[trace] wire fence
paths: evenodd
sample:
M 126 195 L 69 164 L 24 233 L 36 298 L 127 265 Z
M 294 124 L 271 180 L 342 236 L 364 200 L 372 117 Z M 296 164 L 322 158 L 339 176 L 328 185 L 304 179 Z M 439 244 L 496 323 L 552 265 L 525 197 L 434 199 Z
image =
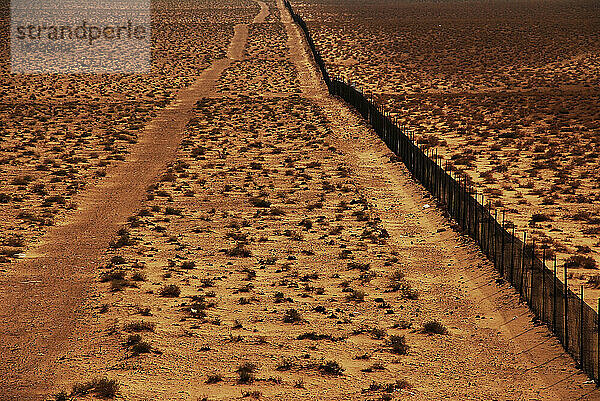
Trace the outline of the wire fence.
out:
M 538 320 L 549 328 L 578 363 L 579 367 L 599 384 L 600 380 L 600 332 L 598 324 L 598 313 L 583 300 L 583 285 L 578 295 L 569 289 L 566 267 L 562 281 L 557 274 L 556 259 L 548 262 L 544 249 L 537 249 L 534 240 L 528 241 L 524 232 L 522 240 L 516 236 L 514 224 L 505 220 L 504 213 L 500 216 L 476 189 L 467 177 L 454 173 L 435 152 L 417 144 L 413 133 L 398 122 L 353 84 L 338 78 L 331 78 L 319 51 L 316 47 L 305 22 L 292 8 L 288 0 L 284 0 L 285 6 L 296 23 L 303 31 L 315 61 L 331 94 L 340 97 L 355 108 L 369 123 L 394 154 L 404 163 L 414 178 L 420 182 L 445 208 L 464 233 L 477 242 L 486 256 L 493 262 L 496 269 L 519 293 L 521 300 L 527 303 Z

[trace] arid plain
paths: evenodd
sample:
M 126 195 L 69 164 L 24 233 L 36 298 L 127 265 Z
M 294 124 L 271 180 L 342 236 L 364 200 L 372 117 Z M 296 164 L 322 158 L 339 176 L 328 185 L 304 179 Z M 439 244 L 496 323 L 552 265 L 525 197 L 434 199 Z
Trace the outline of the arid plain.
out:
M 308 52 L 303 37 L 280 1 L 221 0 L 172 2 L 154 1 L 153 73 L 144 75 L 12 75 L 4 65 L 1 76 L 0 223 L 2 246 L 0 274 L 0 400 L 57 400 L 111 398 L 127 400 L 399 400 L 549 400 L 600 399 L 599 393 L 545 327 L 536 324 L 531 314 L 473 243 L 456 231 L 433 200 L 409 175 L 359 116 L 337 99 L 328 95 Z M 345 18 L 358 18 L 359 6 L 351 3 L 345 11 L 317 1 L 293 3 L 310 20 L 324 54 L 360 54 L 362 65 L 381 65 L 380 76 L 354 69 L 358 63 L 331 61 L 342 73 L 355 75 L 366 84 L 388 80 L 396 92 L 369 88 L 392 109 L 409 108 L 417 102 L 421 111 L 402 109 L 406 123 L 417 129 L 426 125 L 448 145 L 440 148 L 448 157 L 477 135 L 441 137 L 450 130 L 435 118 L 433 102 L 453 103 L 393 83 L 397 75 L 384 73 L 405 62 L 358 43 L 359 32 Z M 472 148 L 503 157 L 491 135 Z M 576 226 L 557 211 L 548 212 L 553 220 L 542 225 L 565 223 L 561 235 Z M 440 2 L 421 18 L 434 19 L 448 12 Z M 593 256 L 598 244 L 581 241 L 572 234 L 574 245 L 588 243 Z M 350 32 L 355 41 L 339 42 L 335 38 Z M 593 200 L 587 197 L 590 215 L 597 216 Z M 476 158 L 471 163 L 480 171 L 483 162 Z M 430 81 L 408 77 L 415 85 Z M 429 74 L 423 64 L 414 73 Z M 496 102 L 485 113 L 498 113 Z M 329 17 L 330 28 L 317 23 Z M 534 207 L 536 197 L 523 193 Z M 591 169 L 584 186 L 595 177 Z M 471 125 L 485 132 L 481 123 Z

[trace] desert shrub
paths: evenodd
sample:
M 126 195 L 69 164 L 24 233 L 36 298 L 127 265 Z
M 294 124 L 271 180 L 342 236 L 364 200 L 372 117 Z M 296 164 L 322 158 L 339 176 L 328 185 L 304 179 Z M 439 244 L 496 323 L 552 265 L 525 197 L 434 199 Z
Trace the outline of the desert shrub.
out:
M 389 277 L 391 289 L 394 291 L 397 291 L 401 289 L 405 284 L 405 276 L 403 272 L 399 270 L 395 270 Z
M 334 361 L 325 361 L 318 366 L 318 370 L 324 374 L 337 376 L 343 374 L 344 368 L 341 367 L 338 362 Z
M 170 284 L 162 287 L 159 291 L 160 296 L 165 297 L 177 297 L 180 295 L 181 291 L 178 285 L 174 284 Z
M 253 382 L 255 378 L 254 377 L 254 373 L 256 372 L 257 368 L 256 364 L 250 362 L 246 362 L 238 366 L 237 372 L 239 376 L 238 382 L 244 384 L 248 384 Z
M 436 320 L 426 322 L 423 326 L 423 332 L 433 334 L 439 334 L 444 335 L 448 334 L 448 332 L 446 328 L 443 324 Z
M 309 339 L 310 340 L 317 341 L 327 339 L 332 341 L 336 341 L 338 339 L 328 334 L 318 334 L 314 332 L 307 332 L 302 334 L 301 334 L 296 338 L 299 340 Z
M 290 358 L 286 358 L 284 357 L 278 365 L 277 365 L 275 369 L 279 371 L 286 371 L 291 369 L 294 367 L 294 363 L 292 359 Z
M 350 294 L 347 295 L 347 299 L 350 301 L 361 302 L 363 302 L 365 297 L 365 292 L 361 290 L 352 289 L 350 293 Z
M 279 291 L 274 294 L 274 303 L 293 302 L 293 300 L 289 297 L 286 298 L 283 292 L 282 292 Z
M 312 221 L 310 219 L 304 218 L 299 224 L 299 225 L 304 227 L 307 230 L 311 229 L 313 225 Z
M 130 334 L 124 344 L 125 347 L 129 347 L 134 345 L 138 343 L 142 340 L 142 338 L 140 334 Z
M 246 248 L 245 248 L 243 243 L 239 243 L 233 248 L 225 251 L 226 256 L 239 257 L 247 257 L 251 256 L 251 251 Z
M 136 321 L 138 322 L 133 322 L 129 323 L 124 326 L 124 330 L 128 332 L 142 332 L 146 331 L 153 332 L 155 328 L 156 324 L 152 322 L 140 321 Z
M 206 382 L 208 384 L 212 384 L 220 382 L 223 380 L 222 375 L 218 374 L 208 375 Z
M 172 207 L 169 206 L 165 208 L 165 214 L 168 215 L 175 215 L 180 216 L 182 215 L 182 211 L 179 209 Z
M 392 398 L 385 397 L 385 395 L 388 395 L 396 391 L 409 388 L 411 387 L 409 383 L 405 380 L 395 380 L 397 382 L 384 384 L 373 381 L 369 387 L 365 389 L 363 389 L 363 393 L 370 392 L 380 392 L 389 393 L 384 395 L 381 399 L 384 400 L 391 400 Z
M 404 273 L 398 270 L 394 271 L 389 278 L 390 282 L 390 291 L 398 291 L 402 293 L 403 298 L 410 299 L 417 299 L 419 294 L 417 290 L 413 288 L 405 279 Z
M 116 292 L 121 291 L 125 288 L 134 286 L 132 283 L 127 280 L 116 279 L 111 281 L 111 287 L 110 285 L 111 292 Z
M 54 397 L 55 401 L 68 401 L 68 394 L 64 391 L 63 391 L 54 395 Z
M 359 270 L 364 272 L 370 269 L 370 263 L 369 263 L 349 262 L 347 266 L 348 270 L 358 269 Z
M 587 284 L 588 284 L 594 288 L 600 288 L 600 275 L 596 274 L 596 275 L 589 276 L 587 280 Z
M 125 258 L 119 255 L 117 255 L 112 257 L 110 262 L 115 265 L 123 264 L 127 263 L 126 262 Z
M 592 257 L 588 257 L 580 255 L 575 255 L 568 258 L 564 263 L 564 268 L 574 268 L 593 269 L 597 266 L 596 262 Z
M 10 247 L 23 247 L 24 245 L 24 240 L 21 238 L 17 236 L 12 236 L 7 238 L 2 241 L 2 245 Z
M 131 347 L 132 354 L 136 356 L 141 354 L 143 353 L 147 353 L 151 352 L 152 348 L 150 344 L 144 341 L 139 341 Z
M 135 272 L 131 277 L 132 280 L 135 281 L 146 281 L 146 277 L 144 273 L 140 272 Z
M 536 213 L 531 216 L 530 223 L 534 223 L 533 224 L 540 222 L 545 222 L 553 220 L 548 216 L 549 215 Z
M 251 398 L 258 399 L 262 396 L 262 392 L 258 390 L 253 390 L 255 391 L 243 391 L 242 394 L 242 398 Z
M 118 238 L 115 240 L 111 241 L 109 245 L 110 245 L 111 248 L 120 248 L 122 247 L 135 245 L 135 242 L 131 237 L 128 231 L 124 229 L 122 229 L 118 231 Z
M 285 210 L 280 207 L 272 207 L 270 211 L 271 215 L 276 216 L 280 216 L 285 215 Z
M 292 308 L 287 310 L 286 311 L 284 315 L 283 321 L 286 323 L 298 323 L 303 321 L 302 315 L 297 310 Z
M 95 379 L 89 382 L 77 384 L 74 385 L 72 391 L 72 395 L 85 395 L 90 393 L 95 395 L 101 398 L 114 398 L 118 390 L 119 386 L 118 382 L 115 380 L 110 380 L 106 378 L 102 378 L 98 379 Z
M 386 334 L 386 333 L 385 329 L 379 328 L 376 327 L 371 330 L 371 334 L 373 338 L 378 339 L 379 339 L 383 338 Z
M 387 343 L 391 349 L 391 352 L 396 354 L 403 355 L 407 353 L 409 348 L 407 344 L 404 336 L 397 335 L 394 335 L 390 336 Z
M 168 172 L 164 174 L 161 178 L 161 181 L 166 182 L 172 182 L 176 181 L 176 176 L 173 172 L 169 171 Z
M 116 280 L 122 280 L 125 278 L 126 274 L 127 273 L 123 270 L 119 269 L 116 269 L 105 272 L 103 272 L 100 276 L 100 281 L 102 282 L 106 282 Z
M 252 206 L 260 208 L 268 208 L 271 206 L 271 202 L 262 198 L 257 197 L 253 197 L 249 199 L 249 201 Z
M 186 261 L 181 264 L 181 268 L 184 269 L 190 270 L 195 268 L 196 267 L 196 263 L 193 261 Z
M 33 177 L 32 177 L 29 175 L 24 175 L 26 176 L 16 177 L 14 178 L 11 183 L 13 185 L 19 186 L 26 185 L 30 182 L 33 181 Z

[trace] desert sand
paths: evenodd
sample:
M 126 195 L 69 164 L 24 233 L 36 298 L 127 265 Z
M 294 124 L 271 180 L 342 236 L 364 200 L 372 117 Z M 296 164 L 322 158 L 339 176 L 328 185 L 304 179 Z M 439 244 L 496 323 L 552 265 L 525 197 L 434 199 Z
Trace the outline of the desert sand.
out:
M 397 399 L 548 400 L 599 399 L 598 392 L 545 327 L 536 325 L 531 314 L 470 240 L 461 235 L 423 188 L 415 183 L 360 117 L 338 100 L 329 96 L 313 65 L 301 34 L 279 1 L 213 0 L 202 9 L 159 2 L 155 13 L 201 20 L 222 34 L 208 35 L 212 45 L 204 63 L 192 68 L 183 55 L 196 60 L 187 42 L 157 38 L 156 48 L 164 47 L 164 72 L 145 78 L 122 77 L 132 89 L 118 91 L 137 99 L 144 93 L 164 92 L 163 103 L 145 102 L 129 140 L 116 140 L 104 151 L 77 139 L 84 126 L 92 131 L 89 141 L 111 138 L 95 121 L 117 121 L 113 112 L 95 112 L 93 121 L 80 123 L 74 139 L 56 134 L 59 145 L 38 144 L 40 154 L 58 161 L 48 170 L 36 170 L 37 155 L 14 150 L 24 126 L 15 124 L 13 148 L 5 148 L 13 169 L 2 170 L 2 186 L 10 197 L 3 205 L 3 231 L 22 241 L 13 244 L 0 273 L 0 383 L 2 400 L 96 399 L 105 396 L 126 400 L 226 400 L 237 399 L 294 400 L 388 400 Z M 106 164 L 79 169 L 52 183 L 53 172 L 70 162 L 62 157 L 65 148 L 87 161 L 92 148 Z M 65 196 L 65 204 L 53 201 L 47 216 L 42 201 L 77 181 L 85 184 Z M 71 116 L 42 121 L 31 116 L 38 129 L 80 121 L 78 112 L 66 107 Z M 14 209 L 51 219 L 46 224 L 22 219 Z M 25 166 L 31 166 L 31 182 L 12 184 Z M 56 191 L 41 195 L 32 190 L 37 182 Z M 111 76 L 98 83 L 101 88 L 120 80 Z M 49 86 L 47 77 L 28 78 Z

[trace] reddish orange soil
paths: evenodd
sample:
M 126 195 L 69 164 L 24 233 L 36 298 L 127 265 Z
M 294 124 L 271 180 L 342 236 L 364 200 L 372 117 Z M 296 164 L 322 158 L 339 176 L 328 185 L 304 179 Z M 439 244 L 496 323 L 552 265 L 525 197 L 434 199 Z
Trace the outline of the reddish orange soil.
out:
M 253 11 L 243 20 L 236 20 L 227 49 L 146 123 L 122 161 L 106 168 L 106 175 L 72 197 L 77 207 L 61 215 L 60 223 L 44 230 L 39 243 L 29 243 L 24 257 L 10 262 L 0 277 L 0 379 L 2 400 L 52 400 L 61 390 L 68 399 L 93 399 L 98 395 L 80 390 L 93 379 L 105 377 L 118 383 L 117 400 L 223 400 L 242 399 L 302 400 L 395 399 L 550 400 L 599 399 L 598 392 L 544 327 L 536 326 L 513 290 L 499 279 L 473 243 L 455 231 L 426 192 L 414 182 L 362 120 L 338 100 L 329 97 L 309 57 L 303 39 L 280 2 L 240 2 L 222 9 L 223 20 L 235 20 L 241 9 Z M 424 331 L 425 324 L 436 320 L 445 334 Z

